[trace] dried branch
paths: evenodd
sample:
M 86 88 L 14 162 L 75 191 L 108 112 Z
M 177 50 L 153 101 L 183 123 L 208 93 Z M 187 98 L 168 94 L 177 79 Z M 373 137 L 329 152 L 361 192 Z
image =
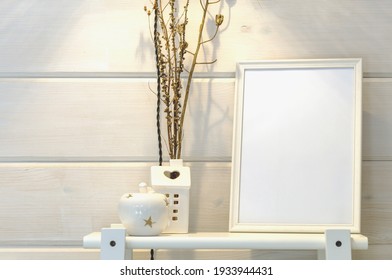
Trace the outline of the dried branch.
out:
M 203 41 L 203 35 L 205 28 L 209 5 L 221 2 L 217 1 L 200 0 L 200 5 L 202 9 L 202 17 L 198 33 L 196 48 L 194 51 L 189 51 L 186 35 L 188 20 L 189 4 L 190 0 L 186 0 L 182 9 L 177 9 L 177 0 L 156 0 L 151 2 L 159 28 L 154 32 L 154 45 L 156 50 L 158 81 L 160 87 L 161 95 L 160 100 L 164 106 L 163 112 L 166 120 L 167 138 L 167 146 L 170 158 L 181 158 L 182 144 L 184 136 L 184 122 L 193 74 L 197 65 L 204 64 L 212 64 L 216 62 L 216 59 L 209 62 L 198 62 L 197 58 L 202 45 L 212 41 L 217 35 L 219 28 L 223 21 L 223 15 L 217 15 L 215 19 L 216 27 L 215 34 L 207 40 Z M 191 62 L 188 70 L 184 65 L 187 54 L 191 55 Z M 182 75 L 184 72 L 188 73 L 185 89 L 183 87 L 183 80 Z M 152 13 L 145 8 L 148 15 Z
M 216 59 L 210 62 L 196 62 L 197 65 L 205 64 L 204 65 L 208 64 L 212 64 L 216 62 L 218 60 Z

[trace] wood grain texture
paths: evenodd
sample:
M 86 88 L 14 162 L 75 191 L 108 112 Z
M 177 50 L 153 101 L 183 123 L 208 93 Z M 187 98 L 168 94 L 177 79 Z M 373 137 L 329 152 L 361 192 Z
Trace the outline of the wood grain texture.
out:
M 392 227 L 391 223 L 392 219 L 392 183 L 392 161 L 370 161 L 363 164 L 362 189 L 362 234 L 369 236 L 369 244 L 392 244 Z
M 354 251 L 352 255 L 353 259 L 361 260 L 392 260 L 392 245 L 390 244 L 384 244 L 380 245 L 374 245 L 370 246 L 368 250 L 364 251 Z
M 66 163 L 58 164 L 32 163 L 28 164 L 20 163 L 2 164 L 0 170 L 0 245 L 81 245 L 83 236 L 93 231 L 100 231 L 102 227 L 106 227 L 112 223 L 120 223 L 117 213 L 117 205 L 122 193 L 137 191 L 138 184 L 143 181 L 149 181 L 151 163 Z M 229 216 L 230 163 L 193 163 L 191 167 L 192 173 L 192 186 L 190 196 L 190 231 L 227 231 Z
M 156 250 L 155 257 L 158 260 L 176 259 L 181 260 L 245 260 L 249 259 L 266 260 L 313 260 L 317 259 L 317 253 L 314 251 L 285 251 L 255 250 Z M 100 254 L 99 249 L 84 249 L 80 247 L 8 247 L 6 248 L 0 248 L 0 260 L 92 260 L 99 260 Z M 371 245 L 368 250 L 354 250 L 351 257 L 355 260 L 392 260 L 392 246 L 387 244 L 381 245 Z M 149 250 L 135 250 L 134 255 L 134 260 L 150 260 Z
M 149 2 L 113 0 L 109 1 L 49 0 L 2 0 L 0 6 L 0 259 L 98 259 L 99 251 L 83 250 L 81 244 L 84 235 L 118 221 L 116 210 L 117 201 L 122 194 L 136 189 L 137 184 L 148 179 L 150 166 L 156 162 L 155 97 L 149 92 L 148 84 L 153 85 L 154 60 L 147 19 L 142 7 Z M 188 116 L 184 158 L 192 168 L 191 211 L 191 231 L 224 231 L 228 228 L 234 89 L 233 75 L 236 61 L 269 59 L 362 57 L 365 75 L 363 106 L 363 158 L 362 195 L 362 233 L 369 237 L 369 251 L 354 251 L 353 259 L 391 259 L 392 239 L 392 114 L 392 1 L 318 0 L 224 0 L 210 14 L 222 13 L 226 18 L 218 38 L 203 48 L 200 60 L 219 59 L 216 64 L 197 68 L 197 73 L 207 79 L 196 79 Z M 170 251 L 158 250 L 158 258 L 182 259 L 316 259 L 316 253 L 307 251 L 223 251 L 189 250 Z M 190 15 L 190 28 L 197 29 L 200 15 L 196 12 Z M 139 251 L 135 258 L 148 259 L 148 251 Z M 188 36 L 189 45 L 194 45 L 196 33 Z M 210 19 L 208 25 L 210 30 L 215 23 Z M 191 1 L 191 5 L 198 5 L 198 1 Z
M 78 160 L 151 161 L 156 159 L 157 150 L 155 119 L 155 95 L 149 91 L 149 86 L 153 87 L 154 83 L 151 79 L 95 78 L 42 78 L 16 79 L 0 79 L 0 127 L 0 159 L 4 161 L 11 160 L 73 161 Z M 214 79 L 196 79 L 193 85 L 189 109 L 186 120 L 184 159 L 188 161 L 231 161 L 234 96 L 235 92 L 234 79 L 222 78 Z M 392 79 L 370 79 L 363 81 L 363 159 L 368 160 L 392 160 Z
M 147 161 L 156 160 L 158 153 L 156 131 L 156 98 L 149 88 L 154 86 L 152 79 L 53 79 L 0 79 L 0 127 L 0 159 L 5 160 L 48 160 L 94 160 Z M 226 159 L 230 156 L 233 115 L 234 79 L 197 79 L 193 85 L 185 123 L 184 160 L 192 156 L 194 160 L 207 159 Z M 162 133 L 165 138 L 165 127 L 163 122 Z
M 1 187 L 0 200 L 0 241 L 15 245 L 27 243 L 41 245 L 45 242 L 51 242 L 58 245 L 63 243 L 70 244 L 80 244 L 83 236 L 93 231 L 98 231 L 112 223 L 118 223 L 116 206 L 119 198 L 125 192 L 136 191 L 138 183 L 142 181 L 148 181 L 150 163 L 3 163 L 0 167 L 0 183 Z M 190 231 L 228 231 L 231 163 L 191 163 L 192 179 L 190 216 Z M 362 233 L 368 236 L 370 244 L 377 244 L 390 242 L 390 231 L 391 225 L 387 222 L 392 210 L 392 194 L 389 185 L 392 163 L 388 162 L 365 162 L 363 166 L 362 215 Z
M 212 17 L 217 13 L 225 14 L 225 20 L 219 37 L 211 44 L 205 45 L 200 59 L 208 61 L 218 57 L 218 63 L 196 71 L 233 72 L 236 61 L 254 59 L 313 58 L 364 57 L 364 72 L 383 72 L 392 73 L 391 58 L 392 26 L 390 22 L 392 11 L 392 4 L 389 0 L 371 1 L 277 0 L 272 1 L 250 0 L 237 1 L 233 0 L 225 0 L 211 10 Z M 143 8 L 148 2 L 114 0 L 110 1 L 91 0 L 87 2 L 76 0 L 61 1 L 39 0 L 21 0 L 17 2 L 10 0 L 4 0 L 0 7 L 0 29 L 2 40 L 0 44 L 1 61 L 0 72 L 35 72 L 72 71 L 143 72 L 154 72 L 152 44 L 149 34 L 148 20 Z M 191 1 L 189 30 L 198 30 L 200 11 L 197 1 Z M 189 32 L 187 40 L 191 47 L 196 43 L 197 32 Z M 212 33 L 214 22 L 212 18 L 208 22 L 208 33 Z
M 156 250 L 154 254 L 156 260 L 166 260 L 170 259 L 179 260 L 238 260 L 256 259 L 277 260 L 314 259 L 318 258 L 315 251 L 287 251 L 235 250 Z M 95 249 L 85 249 L 78 247 L 19 247 L 11 247 L 9 248 L 0 248 L 0 260 L 71 260 L 75 259 L 82 260 L 99 260 L 100 256 L 99 250 Z M 136 260 L 150 260 L 150 250 L 135 250 L 133 257 Z
M 80 247 L 33 247 L 0 247 L 0 260 L 100 260 L 100 254 L 99 250 L 86 250 Z
M 363 85 L 363 158 L 369 160 L 392 160 L 392 79 L 366 79 Z

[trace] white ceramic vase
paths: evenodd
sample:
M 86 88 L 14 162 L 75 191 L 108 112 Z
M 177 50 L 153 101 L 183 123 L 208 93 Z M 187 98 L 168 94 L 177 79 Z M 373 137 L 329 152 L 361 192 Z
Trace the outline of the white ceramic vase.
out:
M 129 235 L 146 236 L 159 235 L 167 227 L 169 220 L 168 205 L 168 201 L 165 195 L 155 192 L 150 187 L 148 191 L 142 184 L 142 186 L 139 193 L 126 193 L 121 198 L 118 207 L 119 217 L 126 230 Z

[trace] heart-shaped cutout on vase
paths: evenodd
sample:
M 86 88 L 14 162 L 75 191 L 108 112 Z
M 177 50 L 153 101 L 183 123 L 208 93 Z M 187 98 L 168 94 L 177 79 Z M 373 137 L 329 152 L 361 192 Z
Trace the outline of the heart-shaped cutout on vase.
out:
M 173 179 L 175 179 L 179 177 L 180 176 L 180 172 L 178 171 L 164 171 L 164 174 L 167 178 L 175 180 Z

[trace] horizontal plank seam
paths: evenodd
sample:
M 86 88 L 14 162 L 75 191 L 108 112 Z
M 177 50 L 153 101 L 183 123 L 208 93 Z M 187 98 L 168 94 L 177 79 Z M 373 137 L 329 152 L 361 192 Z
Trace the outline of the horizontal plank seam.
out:
M 44 249 L 51 248 L 56 249 L 54 248 L 64 249 L 83 248 L 81 244 L 82 241 L 68 241 L 63 244 L 59 243 L 54 243 L 53 241 L 49 241 L 45 242 L 46 241 L 39 240 L 39 242 L 34 243 L 34 241 L 29 241 L 30 245 L 24 240 L 9 242 L 6 244 L 0 245 L 0 249 L 18 249 L 31 248 Z M 385 242 L 385 243 L 374 241 L 376 242 L 371 242 L 369 238 L 368 246 L 372 246 L 387 245 L 392 245 L 392 242 Z M 228 250 L 226 249 L 220 249 L 217 248 L 213 249 L 202 249 L 205 250 Z M 90 250 L 97 249 L 95 248 L 84 248 Z M 185 250 L 190 250 L 192 249 L 182 248 Z M 145 249 L 138 249 L 136 250 L 147 250 Z M 164 249 L 167 250 L 175 250 L 173 249 Z M 246 250 L 243 247 L 242 250 Z M 257 249 L 251 249 L 254 250 L 259 250 Z
M 19 72 L 0 72 L 0 78 L 146 78 L 151 79 L 156 77 L 156 73 L 152 72 Z M 200 72 L 193 75 L 194 78 L 234 78 L 236 73 L 232 72 Z M 186 74 L 182 77 L 186 78 Z
M 84 157 L 76 158 L 72 157 L 62 158 L 54 156 L 52 157 L 0 157 L 0 163 L 153 163 L 158 162 L 158 159 L 147 158 L 134 159 L 136 158 L 128 158 L 106 157 Z M 183 158 L 184 162 L 201 163 L 212 163 L 216 162 L 221 163 L 231 162 L 231 157 L 212 157 L 210 158 Z
M 0 163 L 50 163 L 114 163 L 154 163 L 159 161 L 157 159 L 147 158 L 136 159 L 134 158 L 124 158 L 102 157 L 98 157 L 94 158 L 90 157 L 73 158 L 73 157 L 62 158 L 54 156 L 52 157 L 0 157 Z M 184 162 L 195 163 L 232 163 L 232 157 L 212 157 L 210 158 L 183 158 Z M 392 157 L 384 157 L 382 158 L 372 157 L 362 159 L 362 162 L 388 162 L 392 161 Z
M 0 72 L 0 79 L 3 78 L 151 78 L 151 79 L 156 77 L 156 73 L 152 72 Z M 194 78 L 235 78 L 236 74 L 235 72 L 198 72 L 194 74 Z M 363 78 L 392 78 L 392 73 L 372 72 L 363 72 Z M 183 76 L 186 78 L 186 75 Z

